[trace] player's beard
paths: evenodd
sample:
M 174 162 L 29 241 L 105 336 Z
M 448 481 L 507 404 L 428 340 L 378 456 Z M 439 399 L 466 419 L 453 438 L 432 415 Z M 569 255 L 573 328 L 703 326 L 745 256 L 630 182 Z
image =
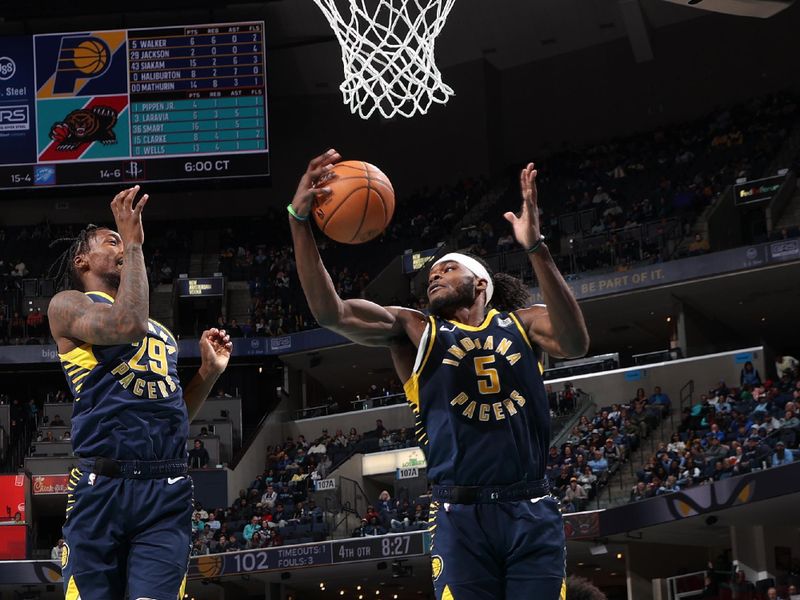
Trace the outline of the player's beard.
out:
M 443 312 L 451 312 L 456 309 L 464 307 L 471 307 L 475 300 L 476 295 L 473 281 L 469 281 L 462 283 L 452 291 L 446 294 L 439 294 L 429 301 L 429 309 L 432 314 L 439 316 L 443 316 Z
M 121 272 L 116 272 L 109 271 L 102 274 L 102 278 L 105 283 L 112 289 L 116 291 L 118 290 L 120 285 L 121 279 Z

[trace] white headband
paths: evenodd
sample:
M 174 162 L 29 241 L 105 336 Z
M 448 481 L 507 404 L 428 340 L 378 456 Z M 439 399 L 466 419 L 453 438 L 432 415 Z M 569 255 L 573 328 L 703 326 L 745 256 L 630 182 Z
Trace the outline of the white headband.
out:
M 460 253 L 448 253 L 435 262 L 432 267 L 441 263 L 450 261 L 457 262 L 470 271 L 477 277 L 487 281 L 486 294 L 486 305 L 490 302 L 493 295 L 494 287 L 492 280 L 486 268 L 473 258 Z

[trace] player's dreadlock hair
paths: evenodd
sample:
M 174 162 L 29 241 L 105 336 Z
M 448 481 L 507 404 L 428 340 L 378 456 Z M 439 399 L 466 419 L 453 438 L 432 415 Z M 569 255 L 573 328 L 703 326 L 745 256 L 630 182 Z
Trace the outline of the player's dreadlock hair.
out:
M 515 277 L 505 273 L 493 273 L 487 262 L 480 257 L 469 253 L 464 253 L 471 257 L 484 266 L 492 279 L 494 286 L 494 292 L 490 304 L 494 308 L 501 312 L 509 312 L 530 306 L 531 300 L 530 295 L 527 288 L 521 279 Z
M 75 257 L 89 251 L 89 242 L 102 227 L 90 223 L 74 237 L 65 237 L 54 240 L 48 247 L 52 247 L 69 242 L 70 246 L 57 257 L 48 270 L 48 277 L 55 279 L 56 288 L 58 291 L 74 289 L 81 291 L 85 291 L 79 275 L 75 267 L 74 261 Z

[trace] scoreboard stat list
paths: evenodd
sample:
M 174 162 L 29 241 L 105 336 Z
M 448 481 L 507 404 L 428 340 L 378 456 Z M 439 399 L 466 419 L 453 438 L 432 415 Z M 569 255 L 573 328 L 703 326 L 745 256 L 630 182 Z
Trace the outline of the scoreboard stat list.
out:
M 70 185 L 268 175 L 268 125 L 266 101 L 264 26 L 262 22 L 41 35 L 0 39 L 0 188 L 57 185 Z

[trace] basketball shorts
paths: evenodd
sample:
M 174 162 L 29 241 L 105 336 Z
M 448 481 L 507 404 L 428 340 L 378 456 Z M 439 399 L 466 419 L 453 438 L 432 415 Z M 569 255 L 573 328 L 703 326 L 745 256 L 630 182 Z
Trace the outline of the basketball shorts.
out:
M 66 544 L 61 559 L 66 600 L 121 600 L 128 599 L 176 600 L 183 597 L 191 543 L 191 517 L 193 510 L 193 485 L 189 476 L 154 479 L 133 479 L 100 475 L 76 468 L 71 471 L 63 536 Z
M 431 553 L 433 581 L 437 600 L 566 600 L 565 574 L 566 549 L 562 518 L 555 499 L 547 496 L 531 500 L 477 504 L 452 504 L 434 501 L 430 508 Z

